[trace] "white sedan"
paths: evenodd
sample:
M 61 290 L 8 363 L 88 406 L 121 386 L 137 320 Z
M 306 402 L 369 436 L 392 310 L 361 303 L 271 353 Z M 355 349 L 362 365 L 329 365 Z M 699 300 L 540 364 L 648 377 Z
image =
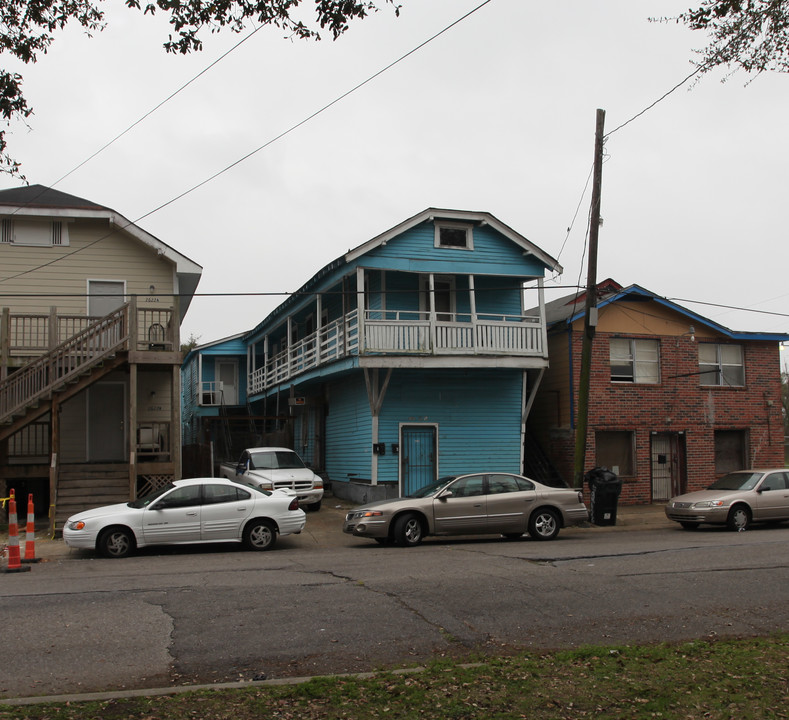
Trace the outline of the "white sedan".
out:
M 63 539 L 69 547 L 96 550 L 104 556 L 114 558 L 125 557 L 138 548 L 150 545 L 199 543 L 204 542 L 242 542 L 251 550 L 270 550 L 275 544 L 277 536 L 301 532 L 307 519 L 294 492 L 289 490 L 263 491 L 251 486 L 221 478 L 199 478 L 175 481 L 152 493 L 129 503 L 106 506 L 82 512 L 69 518 L 63 529 Z

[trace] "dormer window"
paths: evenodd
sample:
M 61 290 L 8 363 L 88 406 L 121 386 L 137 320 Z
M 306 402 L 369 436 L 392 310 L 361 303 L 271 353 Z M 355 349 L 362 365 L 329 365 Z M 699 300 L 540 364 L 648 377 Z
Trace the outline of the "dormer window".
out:
M 435 247 L 440 248 L 462 249 L 473 250 L 473 234 L 471 225 L 461 223 L 439 222 L 435 222 Z
M 46 220 L 5 218 L 0 221 L 0 243 L 24 246 L 34 246 L 45 247 L 70 245 L 67 222 Z

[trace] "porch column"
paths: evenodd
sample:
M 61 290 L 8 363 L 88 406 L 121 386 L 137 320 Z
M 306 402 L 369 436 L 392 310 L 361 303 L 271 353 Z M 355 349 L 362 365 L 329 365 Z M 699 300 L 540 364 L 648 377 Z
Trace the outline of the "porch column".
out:
M 254 375 L 255 369 L 255 343 L 247 346 L 247 370 L 245 380 L 245 391 L 248 399 L 250 393 L 250 378 Z
M 0 381 L 7 377 L 8 366 L 10 361 L 10 309 L 4 306 L 0 320 Z
M 56 347 L 59 343 L 57 312 L 57 306 L 51 306 L 50 309 L 48 324 L 48 350 L 50 351 Z
M 371 439 L 373 445 L 378 444 L 379 418 L 380 412 L 392 373 L 392 369 L 388 367 L 386 376 L 382 387 L 379 389 L 379 378 L 378 369 L 373 369 L 371 379 L 369 369 L 364 367 L 364 376 L 371 413 Z M 378 454 L 371 452 L 371 485 L 378 485 Z
M 53 394 L 50 410 L 50 457 L 49 480 L 50 496 L 49 519 L 49 524 L 50 534 L 54 534 L 56 523 L 56 514 L 58 483 L 58 462 L 60 442 L 60 400 L 58 395 Z
M 265 335 L 263 340 L 264 344 L 264 367 L 262 375 L 263 377 L 263 385 L 261 390 L 265 390 L 268 386 L 269 382 L 268 374 L 269 362 L 269 336 Z
M 543 279 L 541 276 L 538 280 L 538 298 L 540 318 L 540 333 L 542 348 L 542 353 L 543 357 L 548 358 L 547 329 L 547 324 L 545 308 Z M 523 315 L 525 311 L 524 309 L 521 314 Z
M 293 373 L 291 365 L 292 355 L 292 317 L 288 315 L 287 320 L 286 329 L 287 333 L 286 338 L 287 345 L 286 360 L 286 379 L 291 377 Z
M 320 293 L 316 293 L 316 321 L 315 325 L 316 331 L 316 354 L 315 359 L 316 365 L 320 365 L 322 361 L 322 297 Z
M 469 274 L 468 279 L 469 287 L 469 300 L 471 317 L 472 331 L 472 348 L 476 348 L 478 344 L 477 339 L 477 316 L 474 276 Z
M 170 441 L 171 459 L 174 475 L 174 479 L 179 480 L 182 476 L 181 443 L 181 405 L 180 401 L 181 375 L 179 365 L 172 365 L 172 372 L 171 397 L 171 428 Z
M 129 404 L 127 436 L 129 445 L 129 499 L 136 499 L 137 457 L 137 407 L 138 385 L 138 367 L 136 363 L 130 363 L 129 368 Z
M 436 323 L 435 300 L 435 279 L 433 273 L 430 273 L 428 279 L 428 294 L 429 302 L 428 306 L 429 310 L 429 332 L 431 352 L 435 353 L 436 345 Z
M 197 373 L 197 384 L 198 406 L 202 406 L 204 401 L 203 392 L 203 379 L 203 357 L 202 352 L 198 352 Z
M 363 268 L 359 267 L 356 270 L 357 294 L 357 313 L 358 331 L 359 335 L 358 340 L 358 351 L 360 355 L 363 354 L 366 347 L 365 338 L 365 306 L 364 283 L 365 273 Z

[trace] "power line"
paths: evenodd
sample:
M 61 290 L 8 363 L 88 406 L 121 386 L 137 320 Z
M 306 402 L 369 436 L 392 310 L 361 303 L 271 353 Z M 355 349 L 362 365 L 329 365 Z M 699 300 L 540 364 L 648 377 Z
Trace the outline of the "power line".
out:
M 356 290 L 318 291 L 310 291 L 226 292 L 178 293 L 125 293 L 126 297 L 144 298 L 149 297 L 185 297 L 198 298 L 221 297 L 309 297 L 317 294 L 326 295 L 356 295 Z M 768 315 L 779 317 L 789 317 L 789 313 L 754 309 L 745 307 L 721 304 L 689 299 L 666 297 L 664 299 L 672 302 L 710 306 L 729 310 Z M 105 296 L 99 293 L 0 293 L 0 298 L 23 298 L 27 299 L 62 298 L 79 298 Z M 551 289 L 585 290 L 585 285 L 553 285 Z M 407 294 L 413 291 L 405 290 L 387 290 L 387 294 Z M 499 289 L 523 289 L 521 284 L 509 286 L 499 286 Z M 650 317 L 663 318 L 661 316 L 639 311 L 643 315 Z M 527 287 L 526 290 L 536 290 L 536 287 Z
M 493 0 L 484 0 L 483 2 L 432 36 L 353 87 L 311 114 L 229 165 L 171 199 L 138 218 L 135 223 L 159 211 L 212 181 L 307 123 L 371 82 L 454 27 L 491 2 Z
M 457 25 L 478 11 L 493 0 L 485 0 L 477 6 L 436 33 L 432 36 L 381 69 L 294 125 L 247 154 L 173 198 L 125 225 L 119 226 L 120 231 L 137 223 L 179 200 L 222 175 L 264 149 L 293 132 L 344 99 L 371 82 Z M 91 247 L 111 236 L 112 232 L 100 237 L 88 244 L 71 252 L 35 267 L 0 279 L 0 283 L 26 275 L 70 257 Z
M 175 97 L 229 55 L 265 26 L 260 25 L 212 62 L 204 68 L 184 84 L 161 101 L 126 128 L 57 180 L 49 187 L 54 187 L 82 167 L 117 141 Z

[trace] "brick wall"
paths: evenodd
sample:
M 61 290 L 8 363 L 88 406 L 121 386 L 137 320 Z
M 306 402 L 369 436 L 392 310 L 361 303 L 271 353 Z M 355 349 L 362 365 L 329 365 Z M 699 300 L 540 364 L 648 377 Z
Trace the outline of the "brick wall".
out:
M 781 410 L 779 349 L 777 343 L 744 342 L 745 387 L 712 387 L 700 385 L 698 371 L 698 341 L 687 336 L 656 336 L 660 343 L 660 382 L 656 385 L 612 383 L 610 379 L 609 342 L 610 334 L 598 332 L 593 343 L 590 397 L 585 470 L 596 466 L 595 432 L 600 431 L 625 431 L 634 433 L 635 441 L 634 475 L 623 478 L 622 505 L 652 502 L 651 444 L 653 433 L 673 433 L 685 450 L 686 484 L 688 491 L 705 488 L 715 476 L 715 432 L 721 430 L 745 431 L 749 465 L 753 467 L 784 466 L 783 428 Z M 568 427 L 543 427 L 538 429 L 538 435 L 549 456 L 568 482 L 573 478 L 574 430 Z M 577 414 L 582 332 L 572 332 L 573 409 Z

